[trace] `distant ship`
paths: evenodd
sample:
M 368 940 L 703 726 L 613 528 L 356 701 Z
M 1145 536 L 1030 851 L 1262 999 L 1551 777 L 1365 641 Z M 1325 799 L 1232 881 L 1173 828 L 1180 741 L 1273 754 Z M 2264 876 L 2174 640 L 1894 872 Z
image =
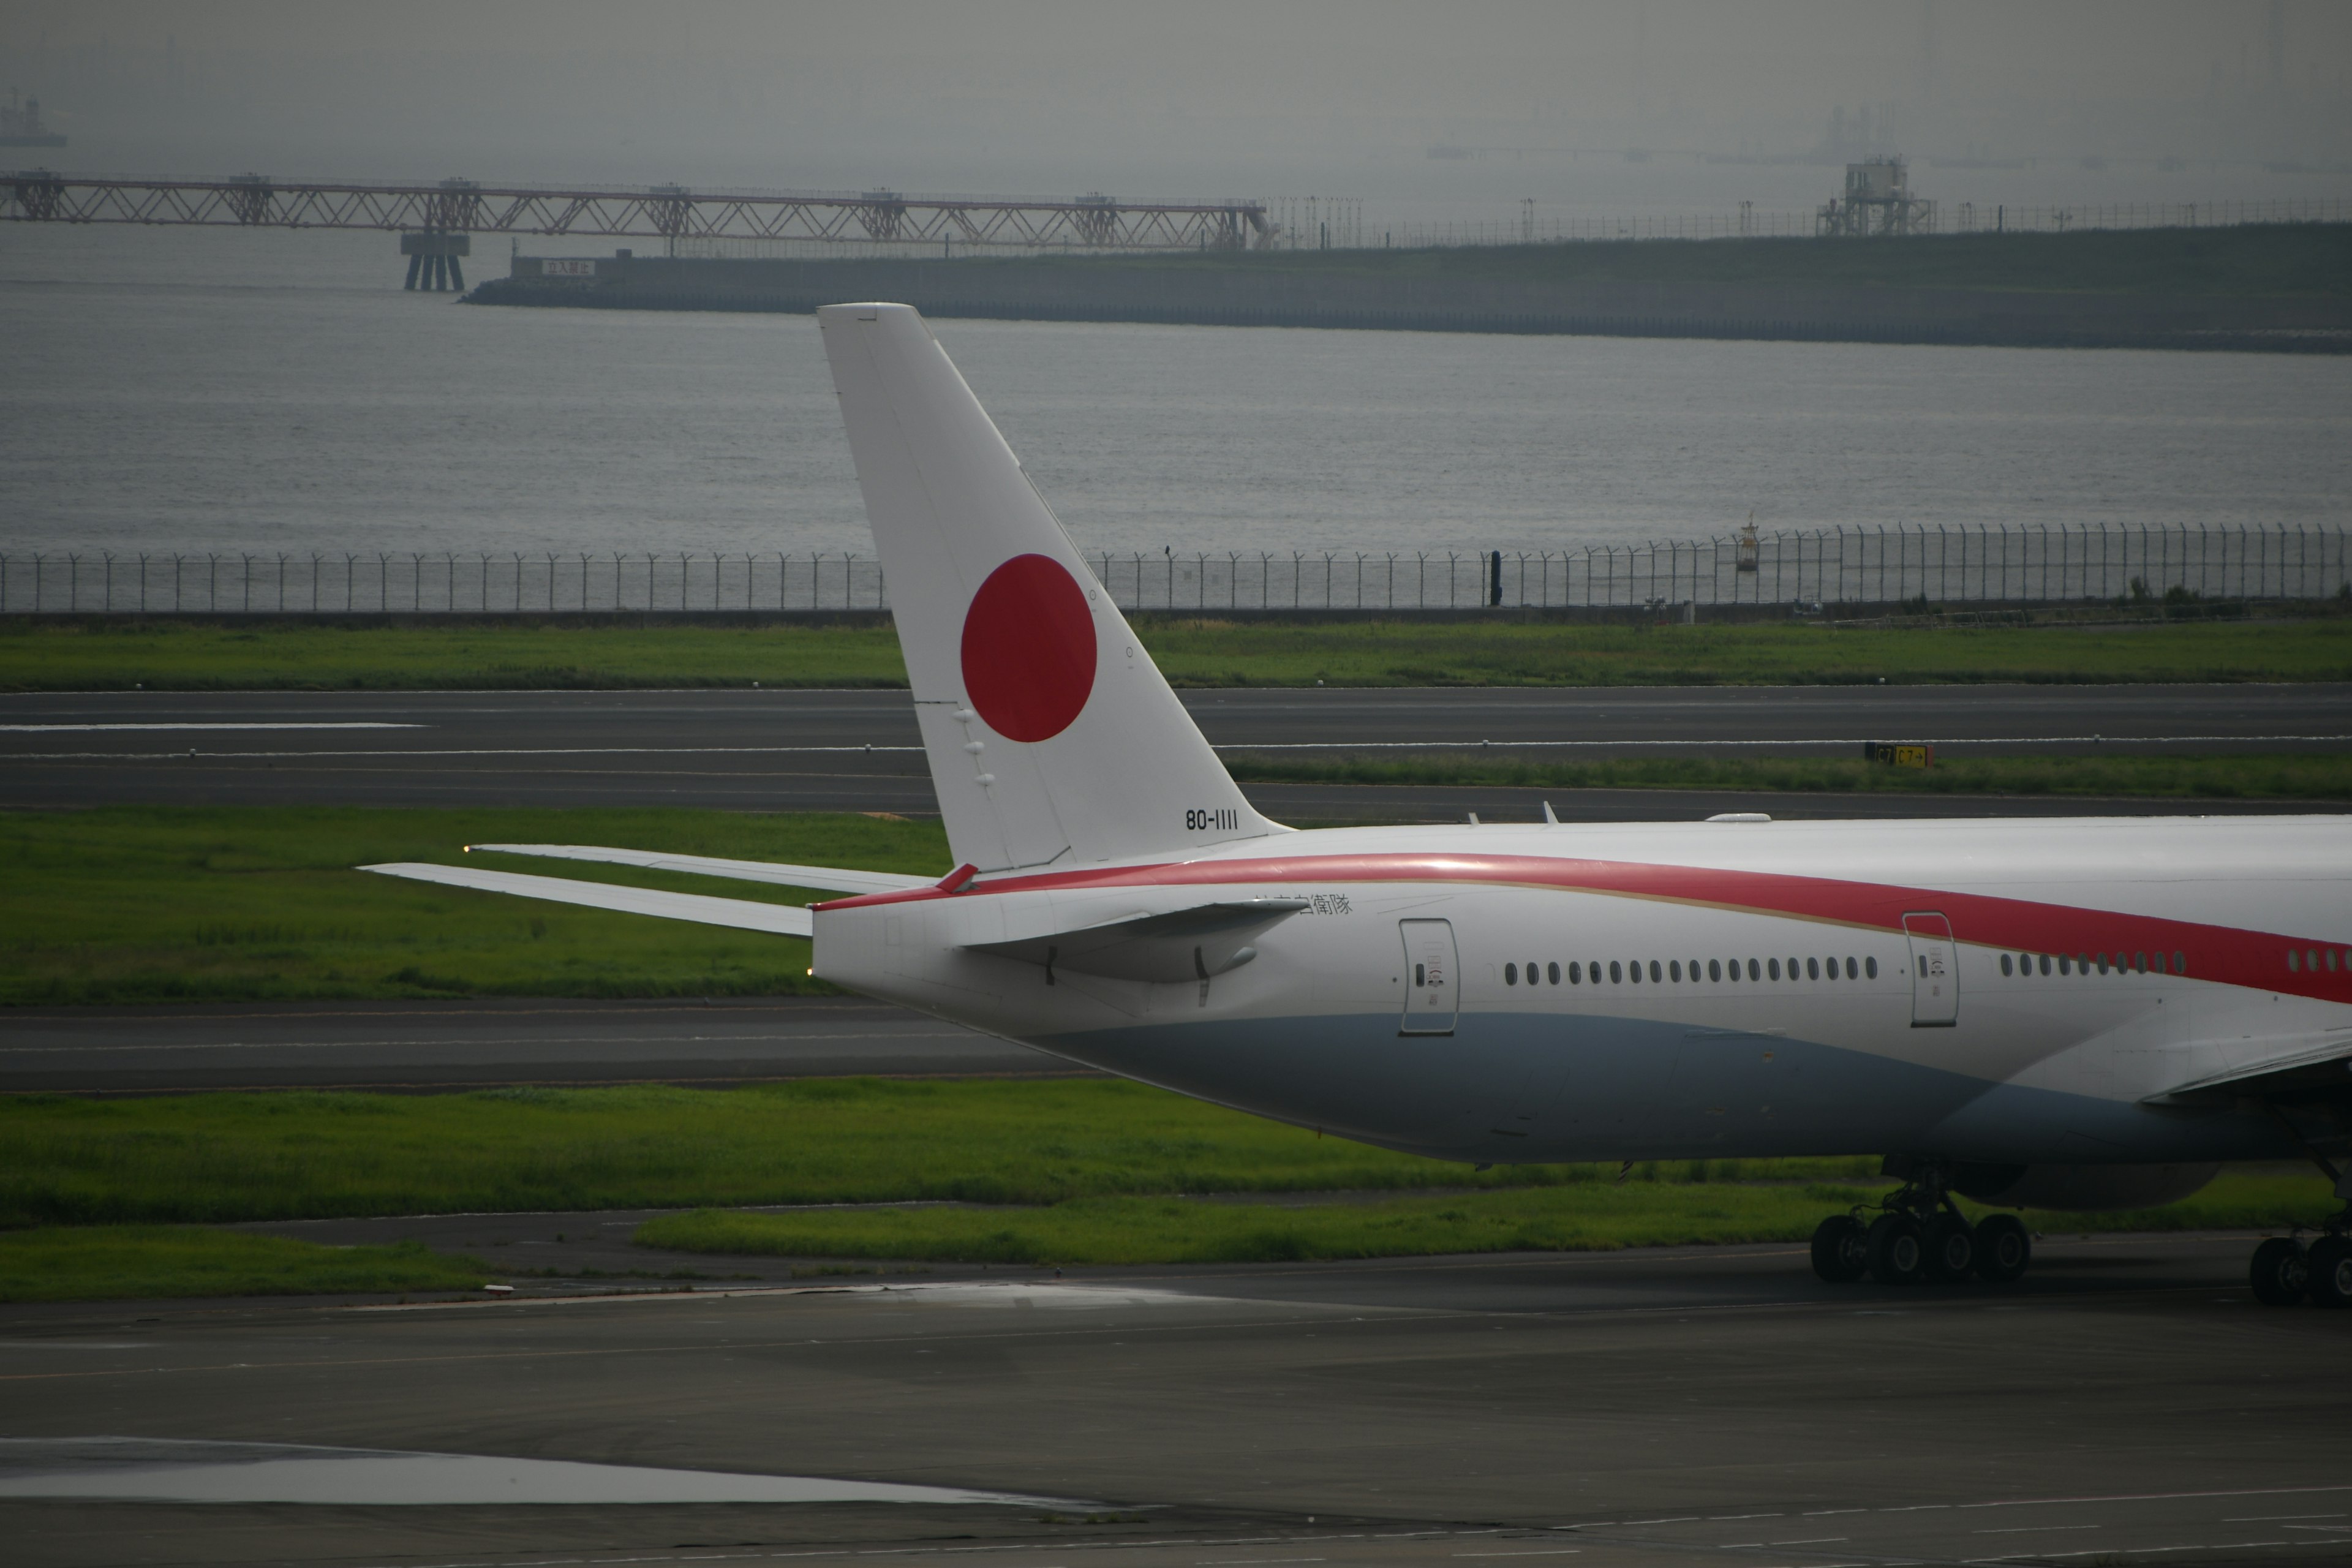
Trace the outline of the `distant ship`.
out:
M 40 116 L 40 104 L 37 99 L 25 100 L 20 108 L 13 92 L 8 104 L 0 107 L 0 147 L 64 147 L 68 139 L 63 135 L 44 130 Z

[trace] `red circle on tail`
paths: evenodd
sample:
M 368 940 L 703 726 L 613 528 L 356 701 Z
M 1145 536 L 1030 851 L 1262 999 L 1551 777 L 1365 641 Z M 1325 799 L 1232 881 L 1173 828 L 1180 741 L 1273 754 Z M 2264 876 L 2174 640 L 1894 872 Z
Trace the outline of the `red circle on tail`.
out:
M 1025 742 L 1042 742 L 1062 731 L 1076 719 L 1089 697 L 1097 671 L 1097 653 L 1093 623 L 1083 591 L 1066 568 L 1047 556 L 1032 553 L 1013 557 L 992 572 L 974 596 L 965 616 L 961 643 L 961 665 L 967 696 L 975 711 L 1001 736 Z

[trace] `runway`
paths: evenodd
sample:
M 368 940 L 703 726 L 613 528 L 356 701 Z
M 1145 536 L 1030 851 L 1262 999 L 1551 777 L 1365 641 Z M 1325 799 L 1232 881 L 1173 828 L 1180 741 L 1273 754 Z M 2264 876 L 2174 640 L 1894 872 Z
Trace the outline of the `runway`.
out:
M 905 691 L 648 691 L 645 692 L 22 694 L 0 697 L 0 806 L 39 807 L 96 803 L 627 805 L 691 805 L 758 810 L 936 811 Z M 1229 752 L 1307 759 L 1358 754 L 1399 757 L 1467 751 L 1520 762 L 1640 756 L 1851 756 L 1865 740 L 1932 742 L 1947 755 L 2116 752 L 2167 752 L 2334 751 L 2352 743 L 2352 683 L 2285 686 L 1876 687 L 1220 690 L 1183 694 L 1211 741 Z M 1680 798 L 1651 791 L 1550 792 L 1562 816 L 1597 821 L 1736 809 L 1785 810 L 1786 815 L 1898 816 L 2129 809 L 2075 800 L 2059 804 L 1906 795 L 1808 798 L 1717 791 Z M 1454 818 L 1465 811 L 1534 816 L 1544 791 L 1283 784 L 1249 785 L 1252 801 L 1279 820 Z
M 2046 1237 L 2027 1289 L 1893 1289 L 1818 1285 L 1795 1247 L 1757 1247 L 1174 1269 L 935 1271 L 457 1305 L 135 1304 L 0 1308 L 0 1382 L 7 1388 L 0 1512 L 14 1563 L 672 1563 L 868 1557 L 1028 1568 L 1194 1568 L 1310 1563 L 1507 1568 L 1506 1557 L 1593 1564 L 2314 1563 L 2352 1554 L 2352 1480 L 2345 1477 L 2337 1397 L 2352 1352 L 2343 1314 L 2254 1307 L 2242 1284 L 2246 1237 Z M 533 1501 L 524 1475 L 510 1504 L 336 1504 L 331 1453 L 323 1502 L 130 1502 L 95 1496 L 84 1436 L 142 1437 L 184 1468 L 94 1483 L 117 1491 L 265 1490 L 270 1454 L 320 1457 L 320 1447 L 467 1457 L 495 1476 L 520 1458 L 618 1465 L 611 1495 L 707 1496 L 779 1476 L 954 1488 L 1071 1500 L 1068 1505 Z M 583 1216 L 505 1216 L 516 1267 L 557 1256 L 522 1243 Z M 206 1468 L 202 1442 L 303 1447 L 228 1450 Z
M 50 1092 L 104 1094 L 278 1089 L 343 1089 L 425 1092 L 521 1085 L 582 1085 L 654 1082 L 712 1087 L 828 1076 L 1042 1076 L 1087 1072 L 1053 1057 L 865 998 L 781 997 L 639 1001 L 478 998 L 460 1002 L 330 1002 L 11 1010 L 0 1045 L 0 1093 Z

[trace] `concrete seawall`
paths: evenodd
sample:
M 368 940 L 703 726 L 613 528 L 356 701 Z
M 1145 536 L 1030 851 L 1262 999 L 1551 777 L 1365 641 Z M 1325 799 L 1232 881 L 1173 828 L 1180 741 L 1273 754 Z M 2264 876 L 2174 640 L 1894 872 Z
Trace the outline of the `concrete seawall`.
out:
M 510 276 L 479 286 L 468 300 L 491 304 L 803 313 L 840 300 L 904 300 L 939 317 L 1632 336 L 2328 353 L 2352 352 L 2352 302 L 2329 298 L 1586 279 L 1449 279 L 1322 269 L 1155 264 L 1148 258 L 896 259 L 712 259 L 636 257 L 625 251 L 612 258 L 556 261 L 517 256 Z

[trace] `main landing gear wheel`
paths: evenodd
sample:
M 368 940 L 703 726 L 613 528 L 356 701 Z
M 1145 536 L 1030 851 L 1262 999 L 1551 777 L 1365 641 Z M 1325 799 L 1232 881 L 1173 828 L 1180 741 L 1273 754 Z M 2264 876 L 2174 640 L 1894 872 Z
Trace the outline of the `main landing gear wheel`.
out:
M 1913 1285 L 1931 1279 L 1945 1284 L 1963 1284 L 1972 1278 L 1998 1285 L 2016 1280 L 2026 1272 L 2032 1251 L 2029 1232 L 2014 1215 L 1995 1215 L 1973 1225 L 1951 1194 L 1955 1167 L 1946 1163 L 1888 1159 L 1888 1173 L 1906 1175 L 1905 1185 L 1885 1198 L 1822 1221 L 1811 1238 L 1811 1258 L 1815 1273 L 1825 1281 L 1841 1284 L 1866 1276 L 1886 1285 Z
M 1986 1217 L 1975 1226 L 1974 1267 L 1979 1278 L 1989 1283 L 2010 1283 L 2024 1276 L 2031 1260 L 2031 1236 L 2021 1220 L 2011 1214 L 1997 1214 Z
M 1973 1231 L 1961 1216 L 1948 1212 L 1938 1215 L 1927 1223 L 1924 1235 L 1925 1265 L 1929 1277 L 1940 1282 L 1956 1284 L 1967 1281 L 1974 1271 L 1977 1243 Z
M 2315 1242 L 2305 1253 L 2306 1289 L 2314 1304 L 2328 1308 L 2352 1307 L 2352 1242 L 2339 1235 L 2328 1235 Z
M 1861 1222 L 1850 1215 L 1836 1215 L 1823 1220 L 1814 1232 L 1811 1246 L 1811 1268 L 1819 1278 L 1828 1283 L 1850 1283 L 1862 1278 L 1868 1266 L 1867 1233 Z
M 1873 1222 L 1867 1233 L 1868 1272 L 1874 1280 L 1889 1286 L 1917 1284 L 1927 1277 L 1927 1264 L 1921 1227 L 1907 1215 L 1890 1212 Z
M 2279 1307 L 2294 1305 L 2304 1298 L 2309 1279 L 2308 1260 L 2303 1247 L 2288 1238 L 2273 1237 L 2262 1242 L 2254 1251 L 2250 1268 L 2251 1286 L 2256 1297 L 2263 1304 Z

